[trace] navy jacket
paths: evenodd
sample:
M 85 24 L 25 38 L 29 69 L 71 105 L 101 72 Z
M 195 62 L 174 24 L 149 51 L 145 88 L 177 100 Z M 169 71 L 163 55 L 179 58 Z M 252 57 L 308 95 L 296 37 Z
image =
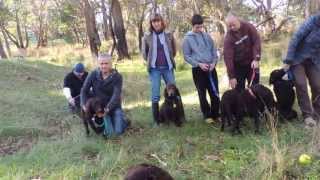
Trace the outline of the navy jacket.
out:
M 122 80 L 122 75 L 115 70 L 112 70 L 112 72 L 108 78 L 104 79 L 102 77 L 101 72 L 98 68 L 92 72 L 89 75 L 86 79 L 83 86 L 81 90 L 81 106 L 83 106 L 86 102 L 91 94 L 92 93 L 94 97 L 99 97 L 104 103 L 105 107 L 109 109 L 111 111 L 117 108 L 121 108 L 121 102 Z M 91 89 L 92 87 L 92 91 L 91 93 Z
M 303 62 L 303 61 L 307 59 L 311 59 L 314 64 L 320 69 L 320 13 L 309 18 L 300 26 L 298 30 L 293 36 L 291 40 L 289 45 L 286 60 L 285 58 L 284 63 L 292 65 L 299 64 Z

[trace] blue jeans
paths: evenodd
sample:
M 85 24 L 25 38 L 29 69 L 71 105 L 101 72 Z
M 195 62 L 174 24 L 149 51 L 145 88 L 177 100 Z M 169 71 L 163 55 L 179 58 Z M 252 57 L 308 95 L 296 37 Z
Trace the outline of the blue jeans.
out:
M 161 77 L 162 77 L 165 82 L 166 86 L 168 84 L 175 84 L 175 79 L 173 69 L 170 69 L 166 66 L 159 66 L 161 67 L 151 68 L 149 72 L 149 76 L 151 83 L 151 99 L 152 103 L 156 103 L 160 101 L 160 95 Z
M 104 117 L 105 130 L 104 135 L 108 137 L 115 135 L 117 136 L 123 134 L 128 126 L 128 122 L 125 120 L 124 115 L 124 114 L 121 108 L 117 108 L 111 112 Z

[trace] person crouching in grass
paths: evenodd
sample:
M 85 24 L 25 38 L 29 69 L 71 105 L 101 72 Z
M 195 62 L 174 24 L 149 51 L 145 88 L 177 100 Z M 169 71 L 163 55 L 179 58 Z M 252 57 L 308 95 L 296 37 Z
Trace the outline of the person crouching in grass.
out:
M 123 134 L 128 126 L 128 123 L 125 119 L 124 113 L 121 106 L 122 79 L 122 75 L 116 70 L 112 66 L 112 57 L 108 54 L 102 53 L 98 55 L 98 68 L 91 72 L 88 76 L 85 82 L 81 91 L 81 105 L 84 111 L 87 111 L 85 105 L 91 93 L 90 89 L 92 88 L 93 97 L 98 97 L 103 102 L 105 115 L 104 114 L 105 127 L 105 131 L 104 136 L 109 137 L 115 135 L 117 136 Z

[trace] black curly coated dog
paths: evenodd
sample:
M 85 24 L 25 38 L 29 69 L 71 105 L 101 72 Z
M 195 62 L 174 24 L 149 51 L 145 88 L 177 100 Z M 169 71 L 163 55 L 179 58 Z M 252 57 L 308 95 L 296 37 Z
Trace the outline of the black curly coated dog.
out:
M 269 80 L 269 83 L 273 85 L 273 90 L 275 94 L 277 101 L 277 108 L 279 112 L 279 114 L 282 119 L 291 120 L 297 118 L 297 113 L 294 109 L 293 111 L 293 106 L 295 99 L 296 94 L 295 96 L 294 84 L 292 80 L 284 80 L 283 78 L 286 73 L 283 69 L 276 69 L 271 72 Z
M 173 122 L 176 126 L 180 127 L 185 120 L 185 115 L 183 106 L 180 93 L 177 87 L 173 84 L 168 84 L 165 89 L 164 92 L 164 103 L 161 105 L 159 115 L 159 119 L 160 123 L 166 123 Z
M 104 106 L 102 102 L 99 98 L 95 97 L 91 98 L 89 98 L 85 105 L 86 109 L 86 113 L 82 110 L 81 112 L 84 126 L 85 126 L 86 134 L 89 135 L 90 133 L 89 126 L 90 124 L 91 129 L 95 131 L 95 133 L 100 134 L 104 131 L 104 119 L 103 121 L 104 113 Z
M 124 180 L 173 180 L 173 177 L 166 171 L 156 166 L 148 164 L 139 164 L 128 169 L 128 170 L 124 178 Z
M 243 120 L 243 116 L 247 115 L 252 118 L 253 118 L 255 127 L 255 132 L 259 134 L 260 124 L 261 119 L 265 114 L 267 109 L 270 113 L 275 113 L 275 103 L 272 92 L 266 87 L 260 84 L 257 84 L 252 86 L 241 91 L 235 90 L 237 89 L 227 90 L 223 95 L 221 101 L 221 110 L 222 120 L 221 131 L 224 131 L 225 126 L 226 122 L 229 125 L 233 124 L 232 131 L 233 134 L 237 133 L 240 134 L 242 133 L 240 129 L 240 124 Z

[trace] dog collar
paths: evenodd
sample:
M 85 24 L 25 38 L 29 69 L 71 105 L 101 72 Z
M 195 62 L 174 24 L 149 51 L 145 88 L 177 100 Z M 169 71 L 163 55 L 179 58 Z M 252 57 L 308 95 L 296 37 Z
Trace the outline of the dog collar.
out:
M 103 120 L 102 124 L 98 124 L 96 121 L 95 117 L 91 117 L 93 118 L 91 119 L 96 126 L 99 127 L 103 127 L 104 126 L 104 122 Z

